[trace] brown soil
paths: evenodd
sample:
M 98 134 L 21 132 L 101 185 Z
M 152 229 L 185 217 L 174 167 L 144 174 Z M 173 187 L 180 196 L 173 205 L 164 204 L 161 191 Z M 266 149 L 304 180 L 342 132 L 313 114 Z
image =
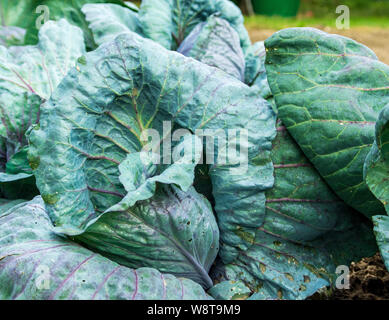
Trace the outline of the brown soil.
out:
M 350 267 L 350 289 L 328 291 L 317 293 L 310 299 L 319 300 L 389 300 L 389 273 L 386 269 L 379 253 L 374 256 L 369 258 L 364 258 L 358 263 L 353 262 Z
M 358 27 L 352 28 L 348 30 L 339 30 L 334 28 L 326 27 L 319 27 L 318 28 L 326 32 L 331 33 L 336 33 L 353 39 L 367 46 L 373 50 L 381 61 L 389 65 L 389 28 L 385 29 L 381 28 L 367 27 Z M 248 30 L 251 38 L 253 42 L 260 41 L 264 40 L 271 36 L 271 35 L 278 30 L 266 29 L 249 29 Z

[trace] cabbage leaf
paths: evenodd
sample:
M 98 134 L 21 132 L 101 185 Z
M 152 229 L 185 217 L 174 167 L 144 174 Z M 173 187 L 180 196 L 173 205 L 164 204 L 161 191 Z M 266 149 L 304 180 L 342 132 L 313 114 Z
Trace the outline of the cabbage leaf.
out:
M 389 104 L 380 112 L 375 129 L 375 141 L 365 161 L 364 174 L 366 183 L 372 192 L 385 207 L 387 214 L 389 213 L 389 185 L 388 181 L 389 173 L 389 151 L 388 147 L 389 135 Z M 377 242 L 383 259 L 388 270 L 389 270 L 389 217 L 382 215 L 373 216 L 374 228 L 377 238 Z
M 338 265 L 347 265 L 364 257 L 374 255 L 376 248 L 372 227 L 361 218 L 332 192 L 313 166 L 306 158 L 299 147 L 293 140 L 283 124 L 279 122 L 277 128 L 277 136 L 273 144 L 272 159 L 274 164 L 275 186 L 266 192 L 266 214 L 262 224 L 257 230 L 255 237 L 251 237 L 252 246 L 247 250 L 242 250 L 234 263 L 219 265 L 213 277 L 224 280 L 214 286 L 209 292 L 216 299 L 239 299 L 243 296 L 250 299 L 305 299 L 324 286 L 334 285 L 337 276 L 335 272 Z M 243 282 L 247 288 L 242 287 Z
M 349 205 L 369 217 L 384 213 L 384 208 L 368 189 L 363 179 L 363 167 L 365 159 L 374 141 L 374 127 L 380 111 L 389 101 L 389 88 L 388 83 L 389 67 L 379 61 L 370 49 L 350 39 L 337 35 L 333 35 L 311 28 L 292 28 L 277 32 L 265 41 L 266 51 L 266 69 L 270 87 L 275 99 L 280 118 L 308 158 L 333 190 Z
M 131 269 L 117 264 L 98 254 L 94 253 L 67 239 L 54 233 L 51 222 L 46 213 L 43 201 L 40 197 L 36 197 L 32 201 L 20 204 L 5 212 L 0 212 L 0 300 L 7 300 L 25 299 L 30 300 L 117 300 L 152 299 L 156 300 L 201 299 L 210 299 L 200 286 L 188 279 L 174 277 L 169 274 L 163 274 L 154 269 L 148 268 Z
M 244 80 L 245 64 L 245 60 L 243 51 L 240 45 L 240 41 L 238 33 L 233 29 L 227 21 L 215 15 L 211 15 L 205 22 L 199 23 L 185 39 L 181 44 L 177 51 L 187 56 L 191 57 L 208 65 L 216 67 L 224 71 L 242 81 Z

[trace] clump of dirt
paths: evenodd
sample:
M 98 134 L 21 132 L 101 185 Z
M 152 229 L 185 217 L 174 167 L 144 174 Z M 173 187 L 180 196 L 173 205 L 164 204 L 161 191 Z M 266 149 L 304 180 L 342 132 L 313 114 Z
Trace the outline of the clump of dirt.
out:
M 350 289 L 342 289 L 328 290 L 317 293 L 310 298 L 315 300 L 319 299 L 336 300 L 389 300 L 389 274 L 379 253 L 378 252 L 375 256 L 363 259 L 357 263 L 353 262 L 350 267 Z

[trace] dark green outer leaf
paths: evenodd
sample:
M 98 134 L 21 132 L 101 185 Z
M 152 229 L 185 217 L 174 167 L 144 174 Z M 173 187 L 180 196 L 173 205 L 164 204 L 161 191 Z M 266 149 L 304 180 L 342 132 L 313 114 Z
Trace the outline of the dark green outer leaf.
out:
M 13 200 L 23 198 L 29 200 L 39 194 L 38 190 L 35 183 L 35 179 L 33 175 L 24 173 L 13 174 L 1 173 L 0 171 L 0 194 L 2 194 L 2 197 Z
M 265 67 L 266 51 L 263 41 L 255 43 L 248 48 L 245 55 L 245 76 L 244 81 L 247 85 L 251 86 L 255 86 L 259 91 L 262 97 L 266 99 L 271 98 L 272 94 L 269 86 Z
M 185 55 L 195 59 L 210 66 L 216 67 L 226 72 L 236 78 L 242 81 L 244 80 L 245 61 L 243 52 L 240 46 L 240 41 L 239 36 L 235 30 L 231 27 L 227 21 L 212 14 L 206 21 L 197 25 L 181 44 L 177 51 Z
M 148 268 L 130 269 L 119 265 L 68 240 L 53 233 L 51 223 L 44 209 L 43 201 L 38 196 L 33 201 L 19 205 L 8 211 L 0 214 L 0 299 L 16 299 L 39 300 L 57 299 L 61 300 L 96 299 L 110 300 L 123 299 L 129 300 L 138 299 L 208 299 L 207 295 L 198 284 L 186 279 L 180 279 L 168 274 L 162 274 L 157 270 Z
M 389 67 L 379 61 L 370 49 L 352 40 L 336 35 L 330 35 L 312 28 L 296 28 L 279 31 L 264 42 L 267 49 L 266 68 L 270 87 L 275 98 L 280 118 L 306 155 L 333 190 L 348 204 L 369 217 L 383 212 L 383 207 L 373 196 L 363 180 L 363 163 L 374 140 L 374 125 L 379 112 L 389 101 Z
M 265 199 L 264 192 L 273 185 L 272 168 L 270 157 L 271 142 L 275 134 L 275 117 L 269 105 L 247 86 L 220 71 L 177 53 L 166 50 L 154 42 L 133 34 L 120 35 L 113 43 L 104 44 L 97 50 L 88 54 L 83 65 L 71 71 L 48 102 L 43 106 L 39 130 L 32 130 L 30 138 L 30 162 L 35 163 L 37 184 L 47 205 L 49 216 L 57 227 L 56 231 L 79 235 L 106 210 L 122 199 L 124 190 L 118 179 L 118 164 L 123 161 L 128 152 L 138 152 L 141 146 L 137 137 L 145 124 L 159 130 L 162 120 L 172 120 L 180 126 L 194 131 L 199 128 L 225 130 L 233 128 L 248 130 L 248 169 L 246 173 L 236 174 L 235 165 L 213 165 L 210 171 L 224 251 L 222 255 L 226 261 L 233 259 L 238 246 L 245 247 L 248 243 L 238 235 L 240 231 L 252 233 L 262 223 Z
M 28 146 L 25 146 L 18 152 L 11 157 L 6 164 L 6 173 L 11 174 L 16 174 L 21 173 L 32 174 L 32 170 L 28 163 L 27 156 L 28 150 Z
M 182 42 L 190 33 L 197 24 L 203 22 L 212 14 L 217 13 L 224 19 L 228 21 L 231 25 L 239 34 L 241 45 L 243 49 L 247 48 L 250 44 L 250 40 L 243 23 L 243 17 L 238 7 L 232 1 L 226 0 L 165 0 L 143 0 L 139 11 L 139 15 L 143 30 L 143 34 L 147 37 L 159 43 L 167 49 L 176 50 Z
M 233 281 L 242 281 L 250 291 L 250 299 L 305 299 L 322 287 L 334 283 L 336 267 L 375 253 L 376 249 L 371 227 L 364 222 L 332 192 L 287 132 L 285 127 L 280 122 L 277 128 L 278 134 L 273 144 L 272 159 L 274 164 L 275 186 L 266 192 L 266 215 L 263 222 L 252 241 L 252 247 L 240 253 L 239 257 L 232 263 L 221 268 L 219 272 L 228 281 L 223 281 L 208 292 L 216 298 L 223 297 L 228 299 L 232 298 L 226 286 L 241 293 L 248 293 Z M 241 237 L 249 237 L 249 235 L 242 233 Z
M 194 280 L 206 288 L 212 287 L 212 281 L 208 275 L 209 270 L 216 257 L 219 247 L 219 234 L 217 224 L 213 215 L 212 208 L 204 197 L 196 193 L 192 187 L 187 193 L 173 186 L 163 186 L 152 199 L 139 202 L 139 204 L 124 212 L 106 214 L 77 238 L 89 247 L 97 250 L 112 260 L 126 266 L 136 268 L 141 266 L 154 268 L 160 271 Z

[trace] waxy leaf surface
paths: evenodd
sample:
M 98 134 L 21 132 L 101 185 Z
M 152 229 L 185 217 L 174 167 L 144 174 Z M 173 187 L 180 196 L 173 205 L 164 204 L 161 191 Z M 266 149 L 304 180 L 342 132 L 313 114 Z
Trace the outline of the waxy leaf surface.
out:
M 0 300 L 26 300 L 114 300 L 154 299 L 158 300 L 183 299 L 209 299 L 206 294 L 199 285 L 187 279 L 177 278 L 169 274 L 163 274 L 154 269 L 148 268 L 132 269 L 122 266 L 54 233 L 51 222 L 46 213 L 42 199 L 38 197 L 31 201 L 18 205 L 7 211 L 0 213 Z
M 199 23 L 181 44 L 177 51 L 187 56 L 191 57 L 208 65 L 216 67 L 226 72 L 236 78 L 242 81 L 244 80 L 245 62 L 244 55 L 241 47 L 238 33 L 230 25 L 227 21 L 214 15 L 208 18 L 206 22 Z
M 270 156 L 271 142 L 275 134 L 275 116 L 268 103 L 257 95 L 255 91 L 221 71 L 163 48 L 154 42 L 132 33 L 120 35 L 113 43 L 102 44 L 97 50 L 86 55 L 85 60 L 69 73 L 50 100 L 42 107 L 40 129 L 31 131 L 29 157 L 34 166 L 37 184 L 46 203 L 48 212 L 58 232 L 74 235 L 81 234 L 108 209 L 119 202 L 127 194 L 119 178 L 119 166 L 129 154 L 142 150 L 141 132 L 150 127 L 163 134 L 164 122 L 172 121 L 172 130 L 176 126 L 189 129 L 193 132 L 202 128 L 204 135 L 213 137 L 216 131 L 227 132 L 229 128 L 241 131 L 247 130 L 247 140 L 230 137 L 237 150 L 247 150 L 247 160 L 239 152 L 229 157 L 229 162 L 212 164 L 210 170 L 223 249 L 222 255 L 226 261 L 233 259 L 237 254 L 236 248 L 248 245 L 246 239 L 239 236 L 242 231 L 254 234 L 257 226 L 262 223 L 265 201 L 264 191 L 273 185 L 272 166 Z
M 40 104 L 49 97 L 70 68 L 74 67 L 77 59 L 86 52 L 82 32 L 79 28 L 71 25 L 64 19 L 57 22 L 50 21 L 41 28 L 39 35 L 39 42 L 36 46 L 0 47 L 0 141 L 0 171 L 2 171 L 0 181 L 1 188 L 8 189 L 2 192 L 8 197 L 17 198 L 22 197 L 31 199 L 36 194 L 35 182 L 31 175 L 32 171 L 27 162 L 26 151 L 27 140 L 25 136 L 27 130 L 30 126 L 39 122 Z M 17 186 L 17 180 L 27 179 L 28 181 L 23 182 L 23 186 Z M 18 194 L 19 190 L 30 191 L 31 195 L 27 194 Z M 10 185 L 11 180 L 14 184 Z
M 358 215 L 333 193 L 287 132 L 286 128 L 280 121 L 277 127 L 277 136 L 273 144 L 272 156 L 275 180 L 274 187 L 266 192 L 266 214 L 254 237 L 244 233 L 241 237 L 250 237 L 252 245 L 248 250 L 242 250 L 235 262 L 225 265 L 220 265 L 215 277 L 220 277 L 225 280 L 214 286 L 209 292 L 214 298 L 239 299 L 241 295 L 231 296 L 231 292 L 241 288 L 236 292 L 252 299 L 305 299 L 324 286 L 333 285 L 336 278 L 335 270 L 338 265 L 345 265 L 375 253 L 376 248 L 371 226 L 357 216 Z M 246 284 L 246 290 L 234 282 L 240 281 Z M 231 287 L 230 291 L 225 288 Z
M 379 61 L 370 49 L 350 39 L 341 36 L 328 34 L 312 28 L 293 28 L 280 31 L 265 41 L 266 51 L 266 68 L 269 85 L 274 96 L 280 118 L 306 155 L 333 190 L 348 204 L 369 217 L 384 212 L 384 208 L 368 189 L 363 179 L 363 164 L 374 140 L 374 127 L 380 111 L 389 101 L 389 67 Z
M 88 228 L 86 232 L 76 238 L 90 247 L 97 250 L 112 260 L 126 266 L 136 268 L 140 266 L 155 268 L 162 272 L 166 272 L 194 280 L 205 288 L 212 287 L 212 281 L 208 275 L 209 270 L 216 257 L 219 247 L 219 233 L 217 224 L 212 212 L 212 208 L 206 199 L 192 188 L 185 192 L 174 186 L 164 186 L 159 189 L 154 197 L 148 200 L 138 202 L 136 206 L 121 212 L 114 212 L 105 214 L 95 223 Z

